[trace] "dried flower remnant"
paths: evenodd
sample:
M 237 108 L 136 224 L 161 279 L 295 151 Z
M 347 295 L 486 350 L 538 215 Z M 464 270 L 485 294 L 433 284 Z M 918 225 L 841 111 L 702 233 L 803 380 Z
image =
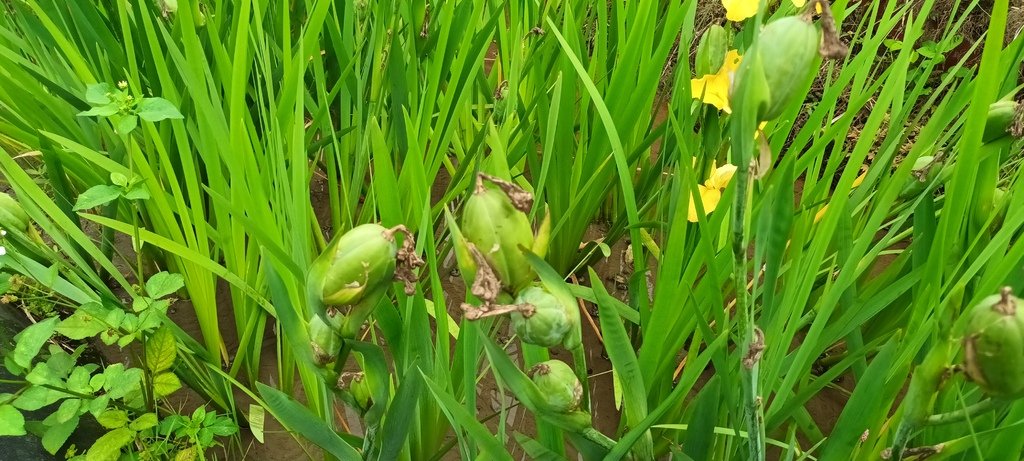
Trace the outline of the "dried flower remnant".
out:
M 765 339 L 763 331 L 755 326 L 754 329 L 754 336 L 742 361 L 743 366 L 748 369 L 752 369 L 760 360 L 765 348 Z

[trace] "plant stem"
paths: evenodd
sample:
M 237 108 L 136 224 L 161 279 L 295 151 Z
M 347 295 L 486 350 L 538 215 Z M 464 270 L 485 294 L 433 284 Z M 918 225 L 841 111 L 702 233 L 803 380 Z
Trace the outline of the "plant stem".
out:
M 742 351 L 744 355 L 741 361 L 741 370 L 744 407 L 743 407 L 749 435 L 749 460 L 760 461 L 765 460 L 763 418 L 758 390 L 759 359 L 760 350 L 755 352 L 755 348 L 763 349 L 763 337 L 756 329 L 752 302 L 747 291 L 747 275 L 748 258 L 747 254 L 746 213 L 750 193 L 749 186 L 749 156 L 740 155 L 736 175 L 736 192 L 732 222 L 733 273 L 736 278 L 736 303 L 738 314 L 738 329 L 744 336 Z
M 891 459 L 898 461 L 902 459 L 907 445 L 913 433 L 921 426 L 927 423 L 935 395 L 946 371 L 951 352 L 950 341 L 940 340 L 914 372 L 904 403 L 903 416 L 897 429 L 891 451 Z
M 80 393 L 68 389 L 46 384 L 40 385 L 40 387 L 64 393 L 80 399 L 89 400 L 96 398 L 96 395 Z M 119 409 L 141 413 L 140 409 L 131 407 L 125 404 L 116 402 L 111 400 L 109 404 Z
M 997 399 L 989 398 L 952 412 L 936 414 L 930 416 L 925 420 L 924 424 L 929 425 L 940 425 L 959 422 L 977 415 L 991 410 L 998 407 L 1000 404 L 1005 403 Z
M 386 292 L 384 288 L 373 293 L 369 293 L 359 302 L 351 307 L 349 313 L 343 321 L 339 334 L 341 341 L 341 345 L 335 360 L 334 371 L 338 373 L 342 372 L 348 357 L 352 350 L 351 341 L 354 341 L 360 330 L 363 324 L 380 302 Z
M 136 264 L 136 274 L 137 282 L 140 287 L 144 285 L 142 245 L 139 229 L 140 229 L 138 218 L 138 214 L 142 212 L 141 207 L 138 207 L 135 201 L 129 201 L 131 212 L 133 231 L 133 236 L 132 247 L 135 254 Z M 127 155 L 129 171 L 129 185 L 134 179 L 135 174 L 134 169 L 134 164 L 132 156 L 132 149 L 136 147 L 133 139 L 129 136 L 125 135 L 125 143 L 128 149 Z
M 580 434 L 589 440 L 601 446 L 606 449 L 611 450 L 615 447 L 616 441 L 608 437 L 591 426 L 580 431 Z
M 588 369 L 586 362 L 586 354 L 581 344 L 571 350 L 574 363 L 574 370 L 583 387 L 582 406 L 586 411 L 590 412 L 590 397 Z

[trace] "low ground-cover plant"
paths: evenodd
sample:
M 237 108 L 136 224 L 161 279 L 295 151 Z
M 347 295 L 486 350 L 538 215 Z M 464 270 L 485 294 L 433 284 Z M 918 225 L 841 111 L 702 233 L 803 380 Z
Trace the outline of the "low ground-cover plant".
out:
M 28 430 L 40 436 L 44 449 L 56 455 L 85 416 L 93 418 L 108 431 L 87 447 L 68 447 L 66 454 L 67 459 L 94 460 L 118 460 L 125 452 L 133 459 L 199 459 L 205 451 L 215 445 L 215 437 L 231 436 L 237 432 L 237 425 L 229 418 L 200 408 L 190 417 L 167 413 L 165 400 L 181 388 L 180 380 L 173 370 L 179 349 L 169 327 L 162 326 L 169 301 L 161 298 L 181 288 L 181 278 L 164 272 L 148 280 L 145 291 L 153 297 L 138 297 L 130 311 L 93 302 L 77 307 L 72 315 L 64 319 L 54 316 L 38 321 L 15 336 L 13 347 L 4 349 L 4 364 L 9 373 L 21 379 L 21 389 L 3 396 L 0 411 L 4 436 L 24 435 Z M 80 341 L 94 339 L 123 348 L 139 344 L 142 366 L 136 367 L 118 363 L 103 366 L 93 363 L 79 364 L 80 359 L 87 346 L 83 343 L 70 353 L 53 340 L 58 338 Z M 57 409 L 41 421 L 27 421 L 21 411 L 33 411 L 55 405 Z

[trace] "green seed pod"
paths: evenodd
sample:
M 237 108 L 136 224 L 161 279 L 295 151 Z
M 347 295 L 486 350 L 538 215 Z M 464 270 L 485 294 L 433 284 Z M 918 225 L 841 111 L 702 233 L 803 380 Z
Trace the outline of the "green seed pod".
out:
M 516 305 L 529 305 L 533 309 L 524 309 L 512 312 L 511 316 L 514 329 L 521 340 L 527 343 L 549 348 L 561 345 L 570 350 L 578 341 L 574 334 L 574 327 L 578 327 L 580 319 L 577 307 L 572 299 L 565 299 L 552 293 L 539 283 L 521 290 L 515 301 Z
M 757 101 L 746 101 L 752 109 L 756 107 L 759 120 L 770 120 L 779 116 L 785 107 L 796 98 L 803 98 L 798 92 L 807 82 L 808 77 L 815 69 L 815 63 L 821 38 L 818 29 L 807 20 L 798 16 L 788 16 L 767 24 L 761 32 L 756 43 L 744 56 L 736 75 L 736 85 L 752 85 L 756 88 L 748 92 Z
M 1005 219 L 1008 209 L 1008 203 L 1010 199 L 1009 193 L 1004 189 L 998 187 L 994 190 L 993 197 L 993 209 L 996 215 L 993 220 L 992 227 L 993 229 L 997 229 L 1001 228 Z
M 535 275 L 520 247 L 528 249 L 532 248 L 534 239 L 532 227 L 526 214 L 518 209 L 508 195 L 500 189 L 483 185 L 482 180 L 478 180 L 477 188 L 464 206 L 461 230 L 468 243 L 473 244 L 495 272 L 505 290 L 514 293 L 534 279 Z
M 1024 396 L 1024 314 L 1018 308 L 1021 301 L 1013 295 L 1007 286 L 1000 294 L 990 296 L 984 299 L 970 310 L 964 341 L 965 353 L 965 370 L 970 378 L 986 393 L 997 398 L 1018 398 Z
M 718 25 L 711 25 L 702 36 L 698 45 L 695 62 L 695 75 L 700 76 L 713 74 L 718 72 L 724 61 L 728 45 L 728 39 L 726 30 L 722 27 Z
M 925 190 L 929 184 L 937 178 L 942 168 L 942 163 L 938 161 L 934 156 L 921 156 L 915 161 L 913 169 L 911 173 L 913 177 L 904 187 L 900 194 L 900 198 L 905 199 L 911 199 L 915 198 Z
M 547 410 L 557 413 L 569 413 L 579 408 L 583 394 L 582 385 L 572 369 L 565 363 L 559 360 L 550 360 L 536 365 L 530 371 L 533 380 L 545 400 Z
M 325 365 L 333 362 L 336 354 L 340 347 L 340 339 L 336 333 L 334 328 L 327 323 L 320 315 L 314 315 L 309 323 L 309 335 L 314 355 L 314 359 L 318 365 Z
M 358 373 L 352 377 L 352 379 L 349 384 L 349 390 L 360 409 L 364 411 L 369 408 L 371 397 L 371 390 L 367 377 L 362 373 Z
M 478 267 L 472 255 L 465 238 L 450 211 L 445 207 L 445 218 L 452 238 L 453 248 L 459 270 L 467 286 L 471 286 L 474 282 Z
M 0 226 L 5 230 L 17 230 L 21 232 L 28 232 L 30 221 L 29 217 L 20 204 L 14 198 L 7 194 L 0 192 Z
M 493 117 L 496 123 L 501 123 L 506 120 L 515 112 L 515 105 L 514 101 L 509 101 L 508 97 L 510 92 L 509 84 L 508 80 L 502 80 L 498 85 L 494 93 Z
M 367 294 L 378 292 L 393 281 L 396 265 L 397 247 L 393 232 L 377 224 L 365 224 L 356 227 L 334 238 L 323 253 L 314 261 L 307 277 L 307 285 L 313 296 L 325 305 L 353 305 L 363 301 Z
M 162 11 L 164 15 L 176 13 L 179 7 L 178 0 L 160 0 L 160 4 Z
M 1017 102 L 1010 100 L 1003 100 L 990 104 L 983 136 L 983 143 L 990 143 L 1011 135 L 1008 132 L 1014 121 L 1015 114 L 1017 110 Z

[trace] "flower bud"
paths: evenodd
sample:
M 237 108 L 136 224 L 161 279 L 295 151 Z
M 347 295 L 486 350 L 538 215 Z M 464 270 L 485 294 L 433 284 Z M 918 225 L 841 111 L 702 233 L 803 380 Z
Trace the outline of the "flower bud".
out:
M 353 305 L 363 301 L 366 296 L 386 287 L 393 281 L 396 265 L 397 247 L 393 232 L 377 224 L 362 224 L 334 238 L 323 253 L 314 261 L 307 279 L 308 286 L 314 296 L 325 305 Z
M 552 293 L 543 286 L 536 284 L 521 291 L 515 300 L 515 304 L 532 307 L 511 312 L 512 324 L 517 334 L 524 342 L 544 347 L 554 347 L 561 344 L 567 349 L 572 349 L 580 340 L 573 335 L 580 322 L 579 311 L 573 299 L 565 299 Z
M 761 32 L 754 46 L 747 52 L 736 74 L 736 86 L 752 85 L 747 94 L 755 100 L 746 101 L 745 107 L 756 109 L 759 120 L 770 120 L 776 118 L 796 98 L 804 98 L 798 92 L 807 82 L 808 77 L 815 69 L 815 62 L 821 37 L 817 28 L 806 19 L 798 16 L 788 16 L 767 24 Z
M 0 228 L 7 230 L 17 230 L 21 232 L 28 232 L 30 221 L 29 217 L 20 204 L 14 198 L 7 194 L 0 192 Z
M 709 27 L 701 38 L 697 48 L 694 71 L 697 76 L 717 73 L 722 64 L 727 52 L 728 44 L 727 33 L 724 28 L 717 24 Z
M 579 408 L 583 394 L 582 385 L 572 369 L 565 363 L 559 360 L 550 360 L 536 365 L 530 371 L 533 380 L 544 399 L 548 411 L 559 413 L 569 413 Z
M 532 281 L 535 275 L 521 248 L 529 249 L 533 247 L 534 237 L 530 222 L 525 212 L 523 203 L 515 203 L 505 190 L 485 185 L 482 174 L 478 179 L 475 191 L 465 204 L 461 231 L 467 242 L 474 245 L 494 271 L 506 291 L 515 292 Z M 516 186 L 488 177 L 488 181 L 494 184 L 502 184 L 507 188 Z
M 1004 287 L 1001 293 L 987 297 L 970 310 L 964 341 L 965 353 L 965 372 L 986 393 L 997 398 L 1018 398 L 1024 396 L 1024 314 L 1019 310 L 1020 300 L 1011 294 L 1010 287 Z

